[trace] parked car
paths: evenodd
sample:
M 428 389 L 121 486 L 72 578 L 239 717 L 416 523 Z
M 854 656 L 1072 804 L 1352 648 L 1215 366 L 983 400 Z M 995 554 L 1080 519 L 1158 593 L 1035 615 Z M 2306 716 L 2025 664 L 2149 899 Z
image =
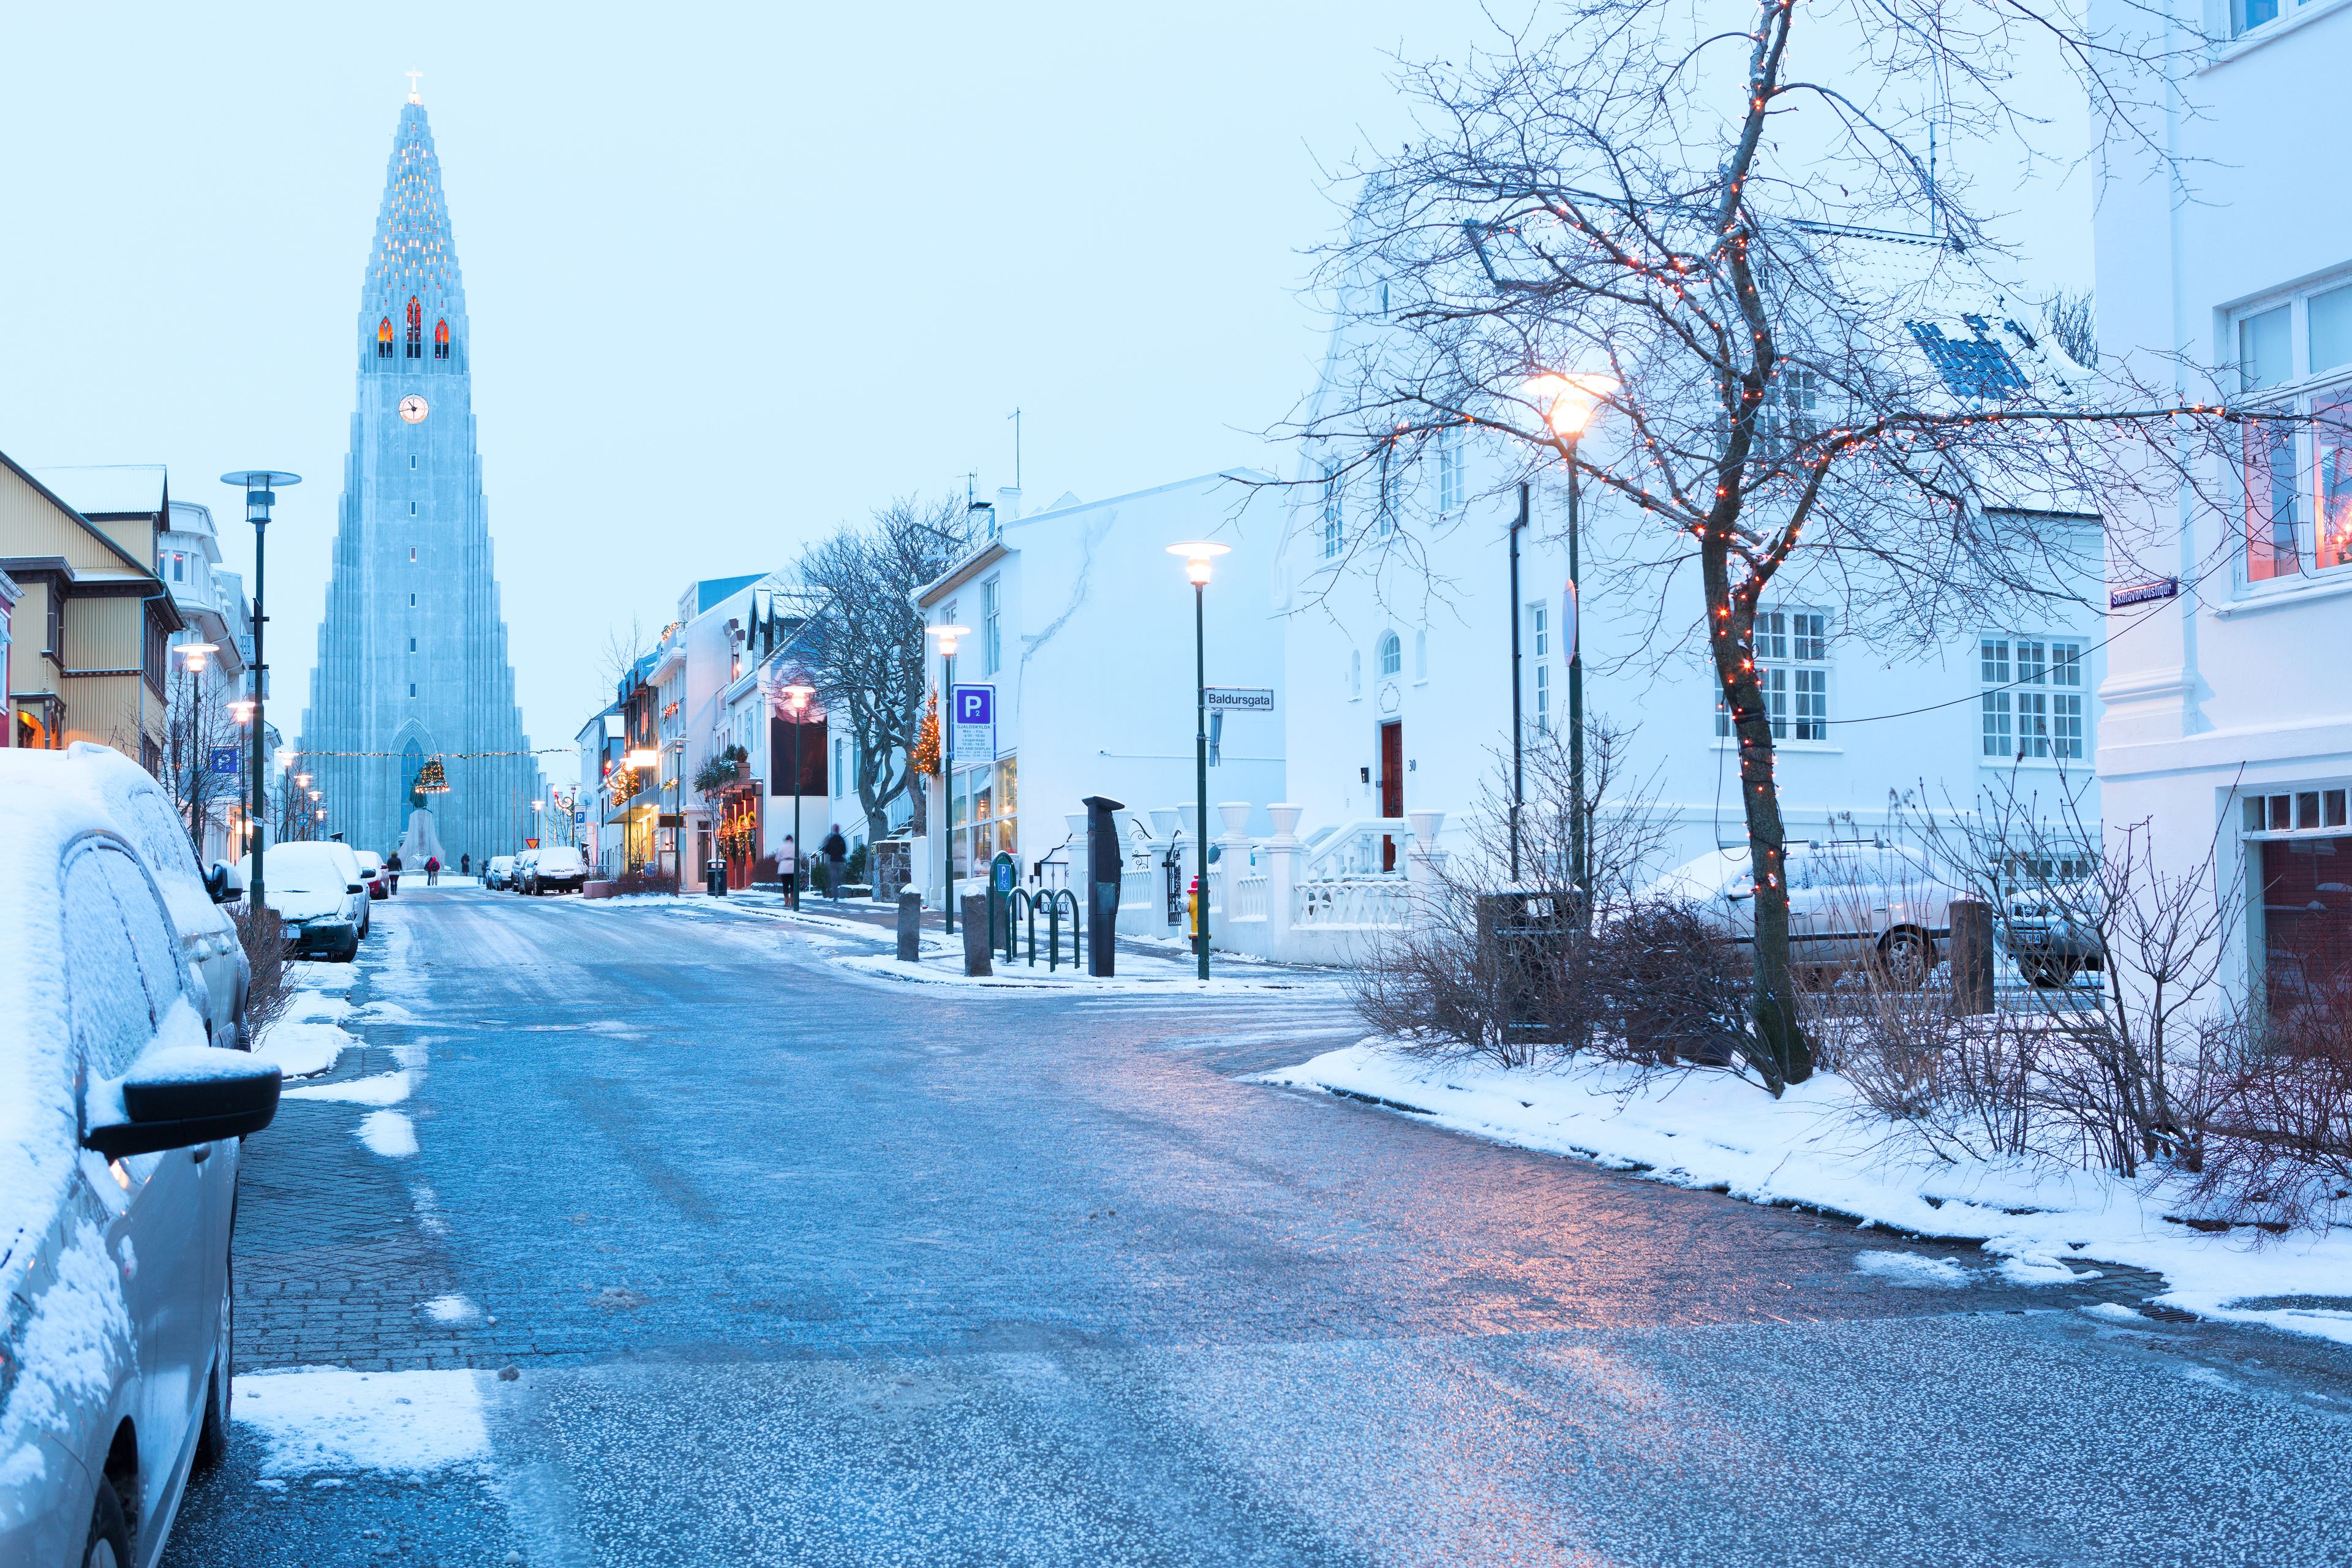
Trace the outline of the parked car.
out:
M 484 872 L 483 886 L 490 889 L 511 888 L 514 884 L 514 871 L 516 857 L 511 855 L 500 855 L 492 858 Z
M 32 786 L 73 777 L 83 760 L 57 752 L 0 752 L 0 994 L 7 997 L 7 1026 L 0 1030 L 0 1563 L 53 1568 L 151 1568 L 158 1560 L 192 1475 L 217 1469 L 230 1445 L 233 1350 L 229 1263 L 242 1139 L 272 1120 L 281 1083 L 276 1064 L 205 1042 L 206 988 L 175 924 L 175 896 L 97 790 Z
M 265 900 L 284 921 L 287 941 L 297 956 L 320 956 L 335 962 L 352 962 L 368 928 L 369 900 L 355 855 L 346 847 L 334 842 L 309 841 L 272 846 L 264 855 Z
M 588 876 L 588 869 L 581 850 L 572 847 L 555 846 L 530 852 L 531 861 L 523 890 L 534 896 L 550 891 L 581 891 Z
M 2012 893 L 2004 908 L 1999 931 L 2021 975 L 2031 984 L 2046 987 L 2070 985 L 2081 973 L 2103 970 L 2105 953 L 2094 924 L 2097 887 L 2086 879 L 2020 889 Z
M 1823 973 L 1869 967 L 1898 984 L 1921 985 L 1939 963 L 1937 943 L 1949 937 L 1949 903 L 1958 891 L 1937 875 L 1923 855 L 1902 845 L 1834 842 L 1791 842 L 1786 856 L 1792 963 Z M 1686 900 L 1737 942 L 1753 942 L 1755 880 L 1747 847 L 1718 850 L 1681 866 L 1654 885 L 1652 893 Z
M 354 856 L 362 872 L 362 879 L 371 900 L 380 900 L 390 897 L 389 873 L 385 870 L 383 858 L 373 851 L 354 850 Z
M 538 850 L 524 850 L 514 856 L 510 877 L 511 889 L 520 893 L 527 893 L 530 889 L 530 872 L 539 854 Z
M 14 750 L 2 752 L 21 773 L 16 786 L 45 794 L 79 794 L 105 814 L 158 882 L 186 956 L 196 965 L 205 989 L 205 1015 L 210 1037 L 218 1045 L 244 1047 L 243 1012 L 251 971 L 236 929 L 224 905 L 242 901 L 242 889 L 222 867 L 208 877 L 201 871 L 184 817 L 152 776 L 110 747 L 76 742 L 62 752 Z

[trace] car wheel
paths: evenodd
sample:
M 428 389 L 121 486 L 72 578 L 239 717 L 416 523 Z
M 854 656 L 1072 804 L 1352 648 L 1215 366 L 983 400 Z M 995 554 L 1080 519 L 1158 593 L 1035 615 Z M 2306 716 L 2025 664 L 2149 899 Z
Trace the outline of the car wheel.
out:
M 2020 975 L 2032 985 L 2043 988 L 2062 988 L 2072 984 L 2082 968 L 2078 960 L 2034 955 L 2020 955 L 2015 961 Z
M 226 1459 L 231 1441 L 230 1426 L 233 1394 L 234 1317 L 233 1283 L 224 1290 L 220 1321 L 212 1372 L 208 1382 L 205 1405 L 193 1467 L 199 1471 L 209 1471 Z
M 1909 927 L 1896 927 L 1879 941 L 1874 956 L 1874 966 L 1881 982 L 1900 989 L 1917 989 L 1924 986 L 1935 964 L 1932 942 L 1924 931 Z
M 131 1562 L 128 1525 L 121 1501 L 110 1482 L 100 1480 L 89 1531 L 81 1562 L 82 1568 L 130 1568 Z
M 359 934 L 355 933 L 336 955 L 333 961 L 347 963 L 355 962 L 360 945 Z

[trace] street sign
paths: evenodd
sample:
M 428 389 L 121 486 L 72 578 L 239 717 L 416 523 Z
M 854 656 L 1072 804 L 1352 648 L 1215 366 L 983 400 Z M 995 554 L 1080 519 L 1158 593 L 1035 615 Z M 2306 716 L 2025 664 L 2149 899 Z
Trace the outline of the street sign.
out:
M 1276 710 L 1275 692 L 1271 689 L 1205 688 L 1205 707 L 1212 710 L 1271 713 Z
M 953 721 L 952 745 L 954 760 L 959 763 L 995 761 L 997 753 L 993 704 L 995 690 L 992 685 L 957 685 L 951 690 L 951 710 Z
M 212 773 L 234 775 L 240 772 L 240 760 L 239 748 L 233 746 L 215 746 L 208 749 L 208 769 Z
M 575 809 L 572 816 L 575 826 L 585 826 L 588 815 L 585 809 Z
M 2165 578 L 2127 586 L 2111 592 L 2111 609 L 2119 609 L 2139 604 L 2168 599 L 2177 596 L 2179 591 L 2179 578 Z
M 656 827 L 665 829 L 682 828 L 685 825 L 684 814 L 659 813 L 656 817 Z

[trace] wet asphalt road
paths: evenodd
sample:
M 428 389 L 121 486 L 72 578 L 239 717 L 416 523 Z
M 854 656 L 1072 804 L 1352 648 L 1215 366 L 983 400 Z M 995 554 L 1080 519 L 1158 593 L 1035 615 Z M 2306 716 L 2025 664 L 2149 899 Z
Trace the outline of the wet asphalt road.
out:
M 240 1365 L 512 1368 L 485 1382 L 490 1461 L 419 1479 L 330 1474 L 263 1488 L 249 1431 L 227 1472 L 190 1494 L 170 1563 L 857 1563 L 2268 1564 L 2352 1562 L 2352 1356 L 2271 1334 L 2083 1312 L 2153 1292 L 2128 1273 L 2041 1289 L 1998 1283 L 1968 1247 L 1914 1242 L 1454 1136 L 1388 1110 L 1243 1081 L 1352 1038 L 1343 998 L 1324 984 L 1238 997 L 971 995 L 860 977 L 829 960 L 869 946 L 734 907 L 617 908 L 449 889 L 384 904 L 352 998 L 380 1005 L 338 1079 L 412 1065 L 413 1156 L 382 1157 L 354 1136 L 367 1107 L 293 1100 L 247 1154 L 237 1257 Z M 1957 1258 L 1979 1271 L 1966 1289 L 1904 1289 L 1854 1267 L 1866 1249 Z M 423 1304 L 455 1296 L 471 1315 L 439 1322 Z

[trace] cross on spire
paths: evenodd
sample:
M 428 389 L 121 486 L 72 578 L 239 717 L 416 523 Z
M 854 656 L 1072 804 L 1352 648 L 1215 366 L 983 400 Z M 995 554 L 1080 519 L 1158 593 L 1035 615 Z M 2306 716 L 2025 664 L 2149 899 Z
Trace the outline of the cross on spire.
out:
M 407 102 L 415 105 L 423 105 L 418 84 L 423 72 L 415 68 L 404 73 L 409 78 L 411 85 Z

